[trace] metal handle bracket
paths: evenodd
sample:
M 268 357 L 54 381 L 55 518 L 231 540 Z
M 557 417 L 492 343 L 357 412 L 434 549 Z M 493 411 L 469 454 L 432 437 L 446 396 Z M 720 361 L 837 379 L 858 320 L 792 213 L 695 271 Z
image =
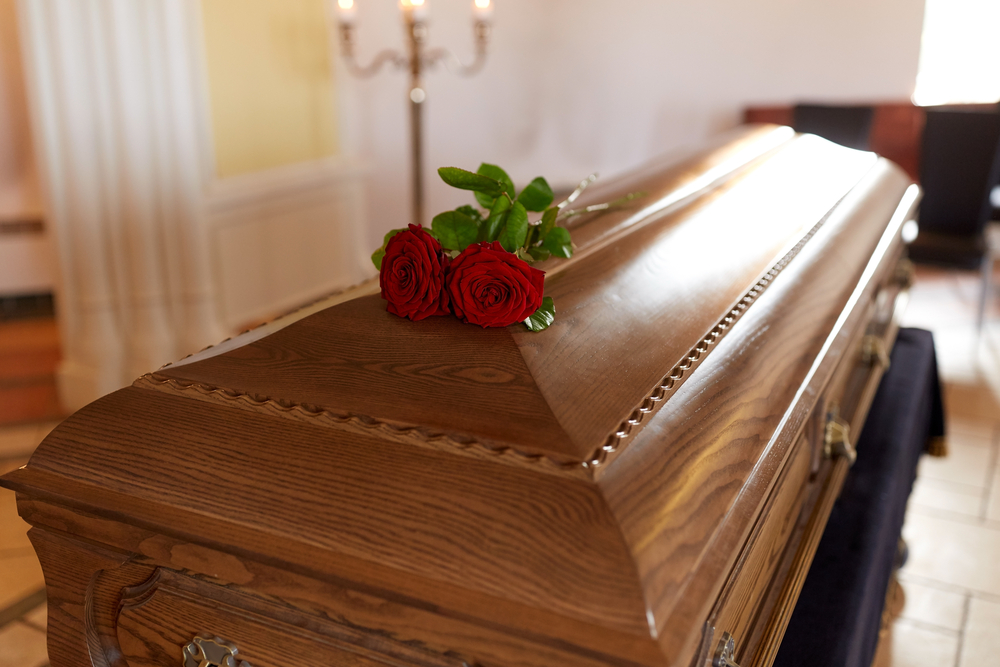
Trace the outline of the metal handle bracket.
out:
M 891 363 L 885 342 L 882 338 L 874 335 L 866 335 L 863 340 L 862 351 L 862 356 L 865 363 L 872 366 L 878 363 L 884 370 L 888 370 Z
M 712 667 L 739 667 L 735 660 L 735 640 L 729 632 L 724 632 L 721 638 L 713 659 Z
M 824 455 L 831 459 L 843 457 L 847 459 L 849 465 L 853 465 L 857 457 L 856 449 L 851 442 L 850 435 L 850 425 L 838 417 L 834 416 L 827 421 L 824 442 Z

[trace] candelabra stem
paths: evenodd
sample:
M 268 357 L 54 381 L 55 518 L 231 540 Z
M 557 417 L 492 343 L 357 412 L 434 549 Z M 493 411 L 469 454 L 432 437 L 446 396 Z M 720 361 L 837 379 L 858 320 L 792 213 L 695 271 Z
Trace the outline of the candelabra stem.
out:
M 361 65 L 355 57 L 353 19 L 340 21 L 341 51 L 345 66 L 350 73 L 361 78 L 373 78 L 387 63 L 410 72 L 409 100 L 410 104 L 411 156 L 410 162 L 412 195 L 411 219 L 414 224 L 422 224 L 424 205 L 423 160 L 423 107 L 426 97 L 422 76 L 424 69 L 430 69 L 443 62 L 450 71 L 469 77 L 478 72 L 485 62 L 490 33 L 490 24 L 484 17 L 477 18 L 474 27 L 476 52 L 473 61 L 467 64 L 462 62 L 452 53 L 444 49 L 426 50 L 427 27 L 415 6 L 407 5 L 404 11 L 404 25 L 406 33 L 407 53 L 401 53 L 391 50 L 384 50 L 378 53 L 368 65 Z
M 412 95 L 423 93 L 422 88 L 414 87 L 411 91 L 410 113 L 411 127 L 411 148 L 412 196 L 412 212 L 413 224 L 422 224 L 423 216 L 423 168 L 422 113 L 423 101 L 418 102 L 412 99 Z
M 412 200 L 412 216 L 413 224 L 422 224 L 423 220 L 424 195 L 423 178 L 423 107 L 426 97 L 422 79 L 424 45 L 426 38 L 426 25 L 421 21 L 415 20 L 410 14 L 406 19 L 409 47 L 410 90 L 411 156 Z

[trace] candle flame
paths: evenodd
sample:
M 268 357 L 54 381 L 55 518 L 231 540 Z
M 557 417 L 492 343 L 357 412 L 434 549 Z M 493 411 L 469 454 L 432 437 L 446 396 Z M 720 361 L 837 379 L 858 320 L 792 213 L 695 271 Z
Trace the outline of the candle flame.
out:
M 475 0 L 475 4 L 477 8 L 484 9 L 488 8 L 490 4 L 490 0 Z
M 348 10 L 352 8 L 354 4 L 354 0 L 338 0 L 338 5 L 341 9 Z

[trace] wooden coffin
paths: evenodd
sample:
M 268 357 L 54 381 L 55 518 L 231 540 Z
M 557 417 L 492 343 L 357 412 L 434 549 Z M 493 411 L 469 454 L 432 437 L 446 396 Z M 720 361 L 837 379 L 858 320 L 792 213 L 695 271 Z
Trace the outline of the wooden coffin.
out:
M 919 191 L 899 169 L 883 159 L 780 127 L 743 129 L 694 154 L 652 165 L 587 192 L 588 201 L 605 201 L 638 189 L 649 194 L 632 208 L 580 219 L 574 226 L 575 257 L 541 264 L 558 310 L 555 325 L 535 334 L 519 326 L 486 330 L 444 316 L 415 323 L 389 315 L 373 283 L 333 297 L 148 375 L 72 415 L 43 442 L 26 467 L 6 475 L 45 571 L 49 600 L 49 648 L 52 667 L 248 664 L 254 667 L 417 665 L 432 667 L 771 664 L 852 453 L 849 438 L 860 429 L 893 337 L 906 279 L 900 228 L 913 216 Z

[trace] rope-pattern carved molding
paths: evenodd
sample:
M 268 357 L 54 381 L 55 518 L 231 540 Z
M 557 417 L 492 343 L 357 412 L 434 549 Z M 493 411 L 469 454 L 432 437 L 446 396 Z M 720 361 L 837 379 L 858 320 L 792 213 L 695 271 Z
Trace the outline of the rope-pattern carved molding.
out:
M 181 395 L 205 401 L 312 424 L 320 424 L 341 430 L 370 436 L 375 431 L 381 439 L 459 454 L 482 460 L 489 460 L 575 478 L 589 480 L 592 476 L 584 462 L 558 459 L 542 454 L 527 452 L 508 446 L 479 441 L 475 437 L 438 432 L 419 426 L 395 423 L 360 414 L 340 413 L 322 407 L 259 396 L 194 381 L 185 381 L 150 373 L 139 378 L 133 383 L 134 387 Z
M 647 416 L 657 411 L 668 397 L 668 393 L 678 388 L 691 371 L 725 335 L 748 308 L 762 294 L 778 275 L 799 253 L 808 241 L 817 233 L 840 203 L 841 199 L 784 255 L 763 275 L 685 356 L 647 395 L 641 404 L 632 411 L 606 439 L 604 444 L 592 453 L 582 465 L 594 470 L 605 464 L 610 456 L 621 451 L 627 439 L 637 432 L 637 428 Z

